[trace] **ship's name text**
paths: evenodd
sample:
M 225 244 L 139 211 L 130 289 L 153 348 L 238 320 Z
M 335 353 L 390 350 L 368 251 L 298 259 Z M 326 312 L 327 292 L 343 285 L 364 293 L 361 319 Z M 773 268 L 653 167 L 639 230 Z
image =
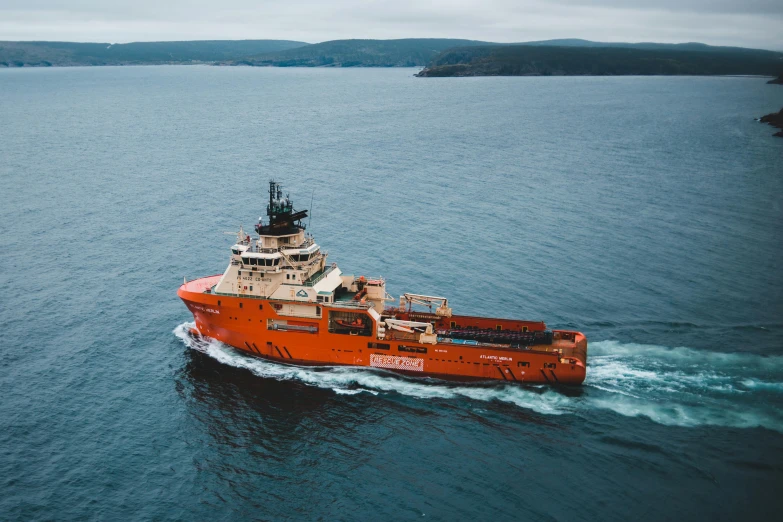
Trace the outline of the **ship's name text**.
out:
M 215 309 L 209 308 L 203 307 L 205 306 L 195 305 L 190 305 L 195 309 L 203 312 L 215 314 L 220 314 L 220 311 Z
M 481 355 L 480 358 L 483 359 L 487 359 L 503 361 L 511 361 L 514 360 L 510 357 L 503 356 L 487 355 Z

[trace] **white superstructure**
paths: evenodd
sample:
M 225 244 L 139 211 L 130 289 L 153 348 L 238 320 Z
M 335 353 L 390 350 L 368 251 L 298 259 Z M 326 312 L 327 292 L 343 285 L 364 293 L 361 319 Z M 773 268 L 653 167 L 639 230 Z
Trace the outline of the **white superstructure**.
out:
M 361 294 L 358 299 L 351 298 L 338 304 L 354 307 L 372 308 L 382 313 L 385 301 L 392 299 L 385 292 L 385 281 L 381 278 L 369 279 L 344 276 L 335 263 L 327 264 L 328 253 L 322 251 L 311 235 L 305 233 L 305 226 L 299 221 L 307 215 L 307 211 L 295 212 L 289 197 L 283 197 L 279 184 L 272 181 L 270 185 L 270 200 L 267 211 L 270 220 L 266 225 L 261 217 L 255 228 L 258 234 L 255 238 L 248 235 L 240 228 L 236 242 L 231 248 L 230 262 L 225 272 L 212 290 L 214 294 L 311 303 L 334 304 L 341 293 Z

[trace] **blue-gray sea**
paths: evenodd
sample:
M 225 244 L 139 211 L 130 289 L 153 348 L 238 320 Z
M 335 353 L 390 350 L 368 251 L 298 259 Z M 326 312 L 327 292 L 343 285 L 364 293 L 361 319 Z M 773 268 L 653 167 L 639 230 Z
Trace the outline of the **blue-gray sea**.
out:
M 0 520 L 776 520 L 783 503 L 783 140 L 753 119 L 783 107 L 783 88 L 754 77 L 414 78 L 414 69 L 297 69 L 167 66 L 0 70 Z M 581 329 L 590 340 L 587 380 L 577 388 L 437 382 L 360 369 L 302 369 L 252 359 L 216 342 L 196 342 L 185 333 L 192 318 L 175 293 L 182 280 L 222 272 L 227 264 L 232 232 L 264 215 L 269 178 L 280 180 L 298 208 L 313 208 L 309 230 L 346 274 L 384 275 L 389 291 L 445 295 L 457 312 L 544 320 L 552 327 Z

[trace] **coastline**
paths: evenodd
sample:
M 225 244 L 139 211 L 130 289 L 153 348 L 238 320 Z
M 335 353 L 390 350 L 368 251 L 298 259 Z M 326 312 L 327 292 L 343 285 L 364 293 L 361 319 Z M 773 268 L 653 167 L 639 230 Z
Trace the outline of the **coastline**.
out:
M 761 117 L 758 121 L 765 123 L 780 130 L 772 135 L 774 136 L 783 138 L 783 107 L 781 110 L 777 113 L 771 113 Z M 783 85 L 783 75 L 781 75 L 767 82 L 767 84 L 778 85 Z

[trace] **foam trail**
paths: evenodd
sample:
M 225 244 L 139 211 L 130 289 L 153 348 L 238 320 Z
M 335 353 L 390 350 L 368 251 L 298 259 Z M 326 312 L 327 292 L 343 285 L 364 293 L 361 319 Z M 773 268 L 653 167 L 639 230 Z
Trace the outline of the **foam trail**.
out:
M 692 349 L 685 347 L 670 347 L 654 345 L 646 345 L 634 343 L 622 343 L 613 340 L 592 342 L 589 345 L 589 352 L 591 356 L 640 357 L 659 362 L 677 363 L 682 365 L 705 364 L 712 368 L 734 368 L 738 366 L 783 372 L 783 356 L 776 355 L 770 356 L 765 356 L 752 353 L 734 352 L 727 353 Z
M 449 399 L 466 398 L 478 401 L 501 401 L 547 415 L 575 413 L 585 414 L 597 410 L 609 410 L 627 417 L 645 417 L 659 424 L 686 427 L 710 425 L 742 428 L 763 427 L 783 432 L 783 417 L 781 405 L 783 358 L 744 354 L 720 354 L 689 349 L 630 344 L 607 341 L 592 343 L 584 394 L 569 397 L 550 387 L 483 383 L 469 386 L 422 380 L 413 380 L 391 373 L 352 367 L 300 367 L 276 363 L 248 356 L 218 341 L 189 334 L 194 323 L 183 323 L 173 331 L 189 348 L 197 350 L 224 364 L 249 370 L 259 377 L 296 381 L 344 395 L 367 393 L 378 395 L 393 393 L 420 399 Z
M 778 356 L 767 357 L 748 353 L 720 353 L 650 345 L 624 344 L 613 340 L 591 343 L 588 371 L 585 386 L 596 391 L 588 395 L 587 404 L 595 408 L 610 410 L 625 416 L 644 416 L 660 424 L 687 427 L 710 425 L 742 428 L 763 427 L 783 432 L 783 416 L 780 411 L 780 398 L 773 395 L 783 392 L 783 358 Z
M 741 381 L 741 384 L 750 390 L 767 390 L 776 392 L 783 393 L 783 382 L 767 382 L 756 379 L 746 379 Z

